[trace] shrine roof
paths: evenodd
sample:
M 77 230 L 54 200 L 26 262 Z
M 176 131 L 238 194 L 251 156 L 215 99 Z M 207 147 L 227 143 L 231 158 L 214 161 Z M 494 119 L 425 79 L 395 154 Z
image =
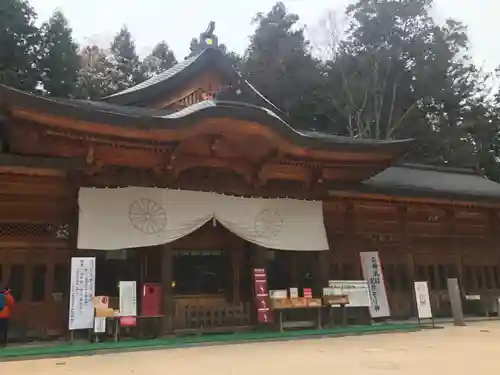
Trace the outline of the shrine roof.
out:
M 500 184 L 488 179 L 471 169 L 464 169 L 413 164 L 401 164 L 403 165 L 393 166 L 388 168 L 371 178 L 363 182 L 364 188 L 381 190 L 396 194 L 398 193 L 405 194 L 421 193 L 425 195 L 433 195 L 446 197 L 457 196 L 461 197 L 499 199 L 500 197 Z
M 199 53 L 182 61 L 171 68 L 143 82 L 115 94 L 105 97 L 99 100 L 109 103 L 123 105 L 135 105 L 155 99 L 160 95 L 168 92 L 177 88 L 197 74 L 204 71 L 207 67 L 214 67 L 224 76 L 233 78 L 237 77 L 237 73 L 231 65 L 228 60 L 218 49 L 207 48 Z
M 98 101 L 78 100 L 49 98 L 23 92 L 0 84 L 0 106 L 7 109 L 18 108 L 28 111 L 93 123 L 95 124 L 93 131 L 98 133 L 100 124 L 109 125 L 136 130 L 145 130 L 153 134 L 155 130 L 174 129 L 193 125 L 210 118 L 225 118 L 250 121 L 267 127 L 289 139 L 293 143 L 304 147 L 316 149 L 346 149 L 354 151 L 373 150 L 378 150 L 395 154 L 404 154 L 412 145 L 414 140 L 391 140 L 387 141 L 363 139 L 356 139 L 308 131 L 299 131 L 295 129 L 273 111 L 267 108 L 246 103 L 228 101 L 206 100 L 195 104 L 175 112 L 141 107 L 124 106 Z

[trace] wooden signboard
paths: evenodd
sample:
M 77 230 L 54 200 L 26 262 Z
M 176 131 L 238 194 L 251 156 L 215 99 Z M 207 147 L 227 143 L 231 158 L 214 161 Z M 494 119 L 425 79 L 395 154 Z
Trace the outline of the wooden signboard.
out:
M 258 317 L 258 322 L 262 324 L 268 324 L 273 323 L 273 318 L 271 310 L 270 311 L 269 294 L 266 269 L 261 268 L 253 269 L 254 288 L 255 296 L 255 300 Z
M 342 306 L 349 305 L 349 299 L 347 295 L 324 295 L 323 298 L 324 305 L 331 306 L 337 305 Z
M 137 318 L 134 316 L 121 316 L 119 322 L 121 327 L 132 327 L 137 325 Z

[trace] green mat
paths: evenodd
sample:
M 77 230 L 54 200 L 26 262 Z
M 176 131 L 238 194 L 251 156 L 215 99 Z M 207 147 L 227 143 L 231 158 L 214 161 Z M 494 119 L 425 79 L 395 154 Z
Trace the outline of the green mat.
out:
M 420 330 L 419 326 L 415 324 L 383 324 L 359 326 L 351 326 L 317 330 L 302 330 L 279 332 L 252 332 L 228 334 L 206 335 L 183 337 L 174 337 L 146 340 L 134 340 L 115 342 L 66 344 L 42 346 L 8 347 L 0 350 L 0 360 L 63 357 L 83 355 L 88 355 L 138 350 L 177 348 L 215 344 L 223 344 L 268 341 L 275 341 L 338 336 L 377 333 L 383 333 Z

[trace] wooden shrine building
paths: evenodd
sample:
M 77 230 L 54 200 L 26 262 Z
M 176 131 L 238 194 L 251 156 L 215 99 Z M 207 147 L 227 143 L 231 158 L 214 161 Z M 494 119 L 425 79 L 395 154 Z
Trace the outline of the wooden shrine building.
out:
M 287 121 L 286 116 L 235 71 L 218 48 L 215 36 L 202 33 L 199 52 L 170 69 L 138 85 L 97 101 L 57 99 L 29 94 L 0 85 L 0 280 L 11 287 L 19 303 L 12 321 L 19 329 L 37 336 L 63 335 L 67 330 L 70 257 L 88 253 L 97 257 L 97 294 L 115 294 L 117 279 L 135 278 L 138 282 L 161 282 L 164 289 L 165 330 L 225 324 L 223 313 L 231 316 L 235 325 L 250 324 L 255 315 L 251 308 L 251 269 L 255 266 L 268 268 L 270 288 L 309 286 L 317 293 L 330 280 L 361 279 L 359 252 L 379 250 L 393 318 L 414 316 L 412 286 L 413 280 L 429 280 L 434 310 L 445 315 L 449 308 L 445 279 L 458 276 L 464 294 L 476 294 L 492 300 L 500 295 L 500 185 L 468 170 L 401 164 L 397 160 L 412 148 L 412 140 L 384 141 L 355 139 L 295 130 Z M 191 233 L 167 244 L 140 246 L 131 243 L 132 250 L 107 251 L 79 246 L 79 192 L 81 188 L 114 188 L 131 186 L 214 193 L 227 196 L 289 199 L 321 202 L 329 251 L 286 251 L 267 249 L 236 234 L 213 218 Z M 96 220 L 113 221 L 103 204 Z M 109 231 L 110 239 L 124 239 L 126 233 Z M 90 240 L 102 240 L 102 232 Z M 209 316 L 203 311 L 221 311 Z

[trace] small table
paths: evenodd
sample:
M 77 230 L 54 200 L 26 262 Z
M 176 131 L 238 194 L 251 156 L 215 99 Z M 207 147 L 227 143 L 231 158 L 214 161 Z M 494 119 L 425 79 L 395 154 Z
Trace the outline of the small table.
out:
M 286 311 L 290 311 L 302 309 L 312 310 L 316 310 L 316 319 L 315 325 L 317 329 L 322 329 L 321 314 L 322 307 L 321 305 L 319 306 L 312 306 L 296 307 L 280 308 L 276 308 L 273 310 L 278 311 L 279 315 L 278 320 L 279 318 L 279 328 L 280 332 L 284 332 L 283 316 L 283 312 Z
M 334 322 L 333 313 L 334 308 L 338 306 L 341 308 L 342 312 L 342 326 L 347 326 L 347 312 L 346 305 L 344 304 L 337 304 L 339 305 L 334 304 L 330 304 L 328 307 L 329 313 L 329 321 L 331 326 L 333 326 L 333 320 Z

